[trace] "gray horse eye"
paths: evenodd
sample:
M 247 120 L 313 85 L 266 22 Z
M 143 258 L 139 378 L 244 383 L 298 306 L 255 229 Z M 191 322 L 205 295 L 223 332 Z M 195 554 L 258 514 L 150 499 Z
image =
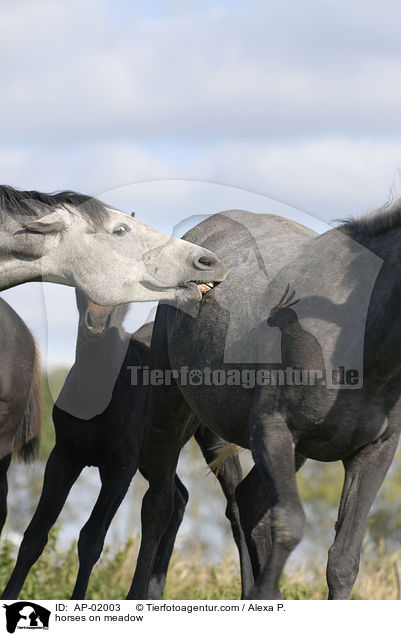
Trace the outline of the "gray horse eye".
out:
M 122 236 L 123 235 L 129 231 L 129 227 L 124 224 L 120 224 L 115 228 L 113 230 L 113 234 L 118 236 Z

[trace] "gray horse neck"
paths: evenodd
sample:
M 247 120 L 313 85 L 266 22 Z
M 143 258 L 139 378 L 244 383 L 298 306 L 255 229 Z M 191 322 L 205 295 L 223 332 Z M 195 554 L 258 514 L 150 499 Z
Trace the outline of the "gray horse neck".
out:
M 75 362 L 68 375 L 56 403 L 59 408 L 80 419 L 88 420 L 103 412 L 110 402 L 115 384 L 123 364 L 130 340 L 130 336 L 121 325 L 112 325 L 107 331 L 104 337 L 100 339 L 87 339 L 79 328 L 78 333 Z
M 6 253 L 2 244 L 2 237 L 0 233 L 0 290 L 5 290 L 11 287 L 19 285 L 25 282 L 40 280 L 41 276 L 40 267 L 37 262 L 33 261 L 18 259 Z

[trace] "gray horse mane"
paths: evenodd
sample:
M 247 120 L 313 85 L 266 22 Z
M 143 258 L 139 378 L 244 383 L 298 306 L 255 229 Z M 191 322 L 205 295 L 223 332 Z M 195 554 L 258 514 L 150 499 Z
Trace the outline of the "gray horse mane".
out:
M 4 221 L 7 216 L 23 215 L 32 218 L 34 218 L 41 215 L 40 204 L 44 204 L 50 206 L 62 206 L 71 205 L 77 208 L 82 216 L 96 228 L 101 227 L 107 219 L 109 215 L 107 208 L 102 202 L 95 198 L 72 191 L 61 191 L 57 193 L 42 193 L 34 190 L 30 191 L 17 190 L 9 186 L 4 185 L 0 187 L 0 221 Z M 39 205 L 37 209 L 31 202 L 37 202 Z
M 397 227 L 401 226 L 401 197 L 395 201 L 387 203 L 381 207 L 374 210 L 366 215 L 359 218 L 353 217 L 343 221 L 339 229 L 343 228 L 350 231 L 361 235 L 370 236 L 375 236 Z

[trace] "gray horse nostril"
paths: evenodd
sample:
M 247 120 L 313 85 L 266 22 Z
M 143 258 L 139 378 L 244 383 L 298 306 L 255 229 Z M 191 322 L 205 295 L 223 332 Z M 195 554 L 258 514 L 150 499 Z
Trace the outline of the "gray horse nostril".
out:
M 217 258 L 216 258 L 211 255 L 205 256 L 207 255 L 200 257 L 198 260 L 198 264 L 199 264 L 205 267 L 210 267 L 215 264 L 216 264 L 217 260 Z

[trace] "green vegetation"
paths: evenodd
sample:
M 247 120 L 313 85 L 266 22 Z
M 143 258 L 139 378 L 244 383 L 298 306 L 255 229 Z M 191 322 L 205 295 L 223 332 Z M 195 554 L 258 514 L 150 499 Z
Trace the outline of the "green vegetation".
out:
M 308 526 L 304 536 L 308 536 L 320 543 L 324 537 L 324 543 L 328 548 L 334 536 L 334 525 L 337 515 L 344 475 L 343 467 L 341 462 L 324 463 L 308 460 L 297 475 L 297 482 L 301 498 L 306 508 L 307 513 L 310 518 Z M 376 498 L 370 513 L 367 528 L 368 530 L 366 540 L 370 550 L 381 555 L 383 542 L 392 550 L 397 550 L 401 544 L 401 450 L 399 450 Z
M 171 562 L 164 599 L 205 599 L 228 600 L 240 598 L 240 582 L 238 566 L 233 554 L 227 554 L 217 565 L 204 565 L 200 559 L 201 548 L 191 559 L 186 555 L 175 552 Z M 73 589 L 78 564 L 75 543 L 67 552 L 59 552 L 57 548 L 57 532 L 53 531 L 48 544 L 41 558 L 33 568 L 22 591 L 20 599 L 68 599 Z M 95 568 L 89 586 L 87 598 L 92 600 L 109 599 L 124 599 L 129 588 L 135 563 L 135 553 L 138 546 L 138 537 L 129 540 L 124 548 L 114 553 L 106 549 L 99 563 Z M 357 583 L 352 594 L 352 599 L 399 599 L 399 585 L 396 566 L 400 553 L 391 555 L 382 547 L 381 553 L 373 555 L 365 553 Z M 324 579 L 324 566 L 309 565 L 307 571 L 298 570 L 283 577 L 281 587 L 285 600 L 303 600 L 326 599 L 327 589 Z M 13 561 L 11 544 L 5 541 L 0 548 L 0 587 L 4 586 L 11 572 Z
M 57 529 L 50 532 L 48 543 L 41 557 L 32 569 L 23 588 L 20 599 L 68 599 L 72 593 L 78 569 L 78 562 L 75 542 L 68 551 L 59 551 L 57 547 Z M 128 589 L 127 584 L 132 573 L 133 561 L 133 542 L 129 541 L 126 546 L 115 554 L 111 555 L 109 550 L 104 550 L 100 564 L 96 567 L 91 580 L 88 598 L 96 599 L 109 598 L 124 598 Z M 3 589 L 11 573 L 14 562 L 12 545 L 8 541 L 4 541 L 1 546 L 0 553 L 0 584 Z
M 48 379 L 44 373 L 42 376 L 42 411 L 43 415 L 42 426 L 42 434 L 41 438 L 39 459 L 42 461 L 46 461 L 54 445 L 55 438 L 52 417 L 52 411 L 55 397 L 57 396 L 64 382 L 67 375 L 68 369 L 64 368 L 54 369 Z

